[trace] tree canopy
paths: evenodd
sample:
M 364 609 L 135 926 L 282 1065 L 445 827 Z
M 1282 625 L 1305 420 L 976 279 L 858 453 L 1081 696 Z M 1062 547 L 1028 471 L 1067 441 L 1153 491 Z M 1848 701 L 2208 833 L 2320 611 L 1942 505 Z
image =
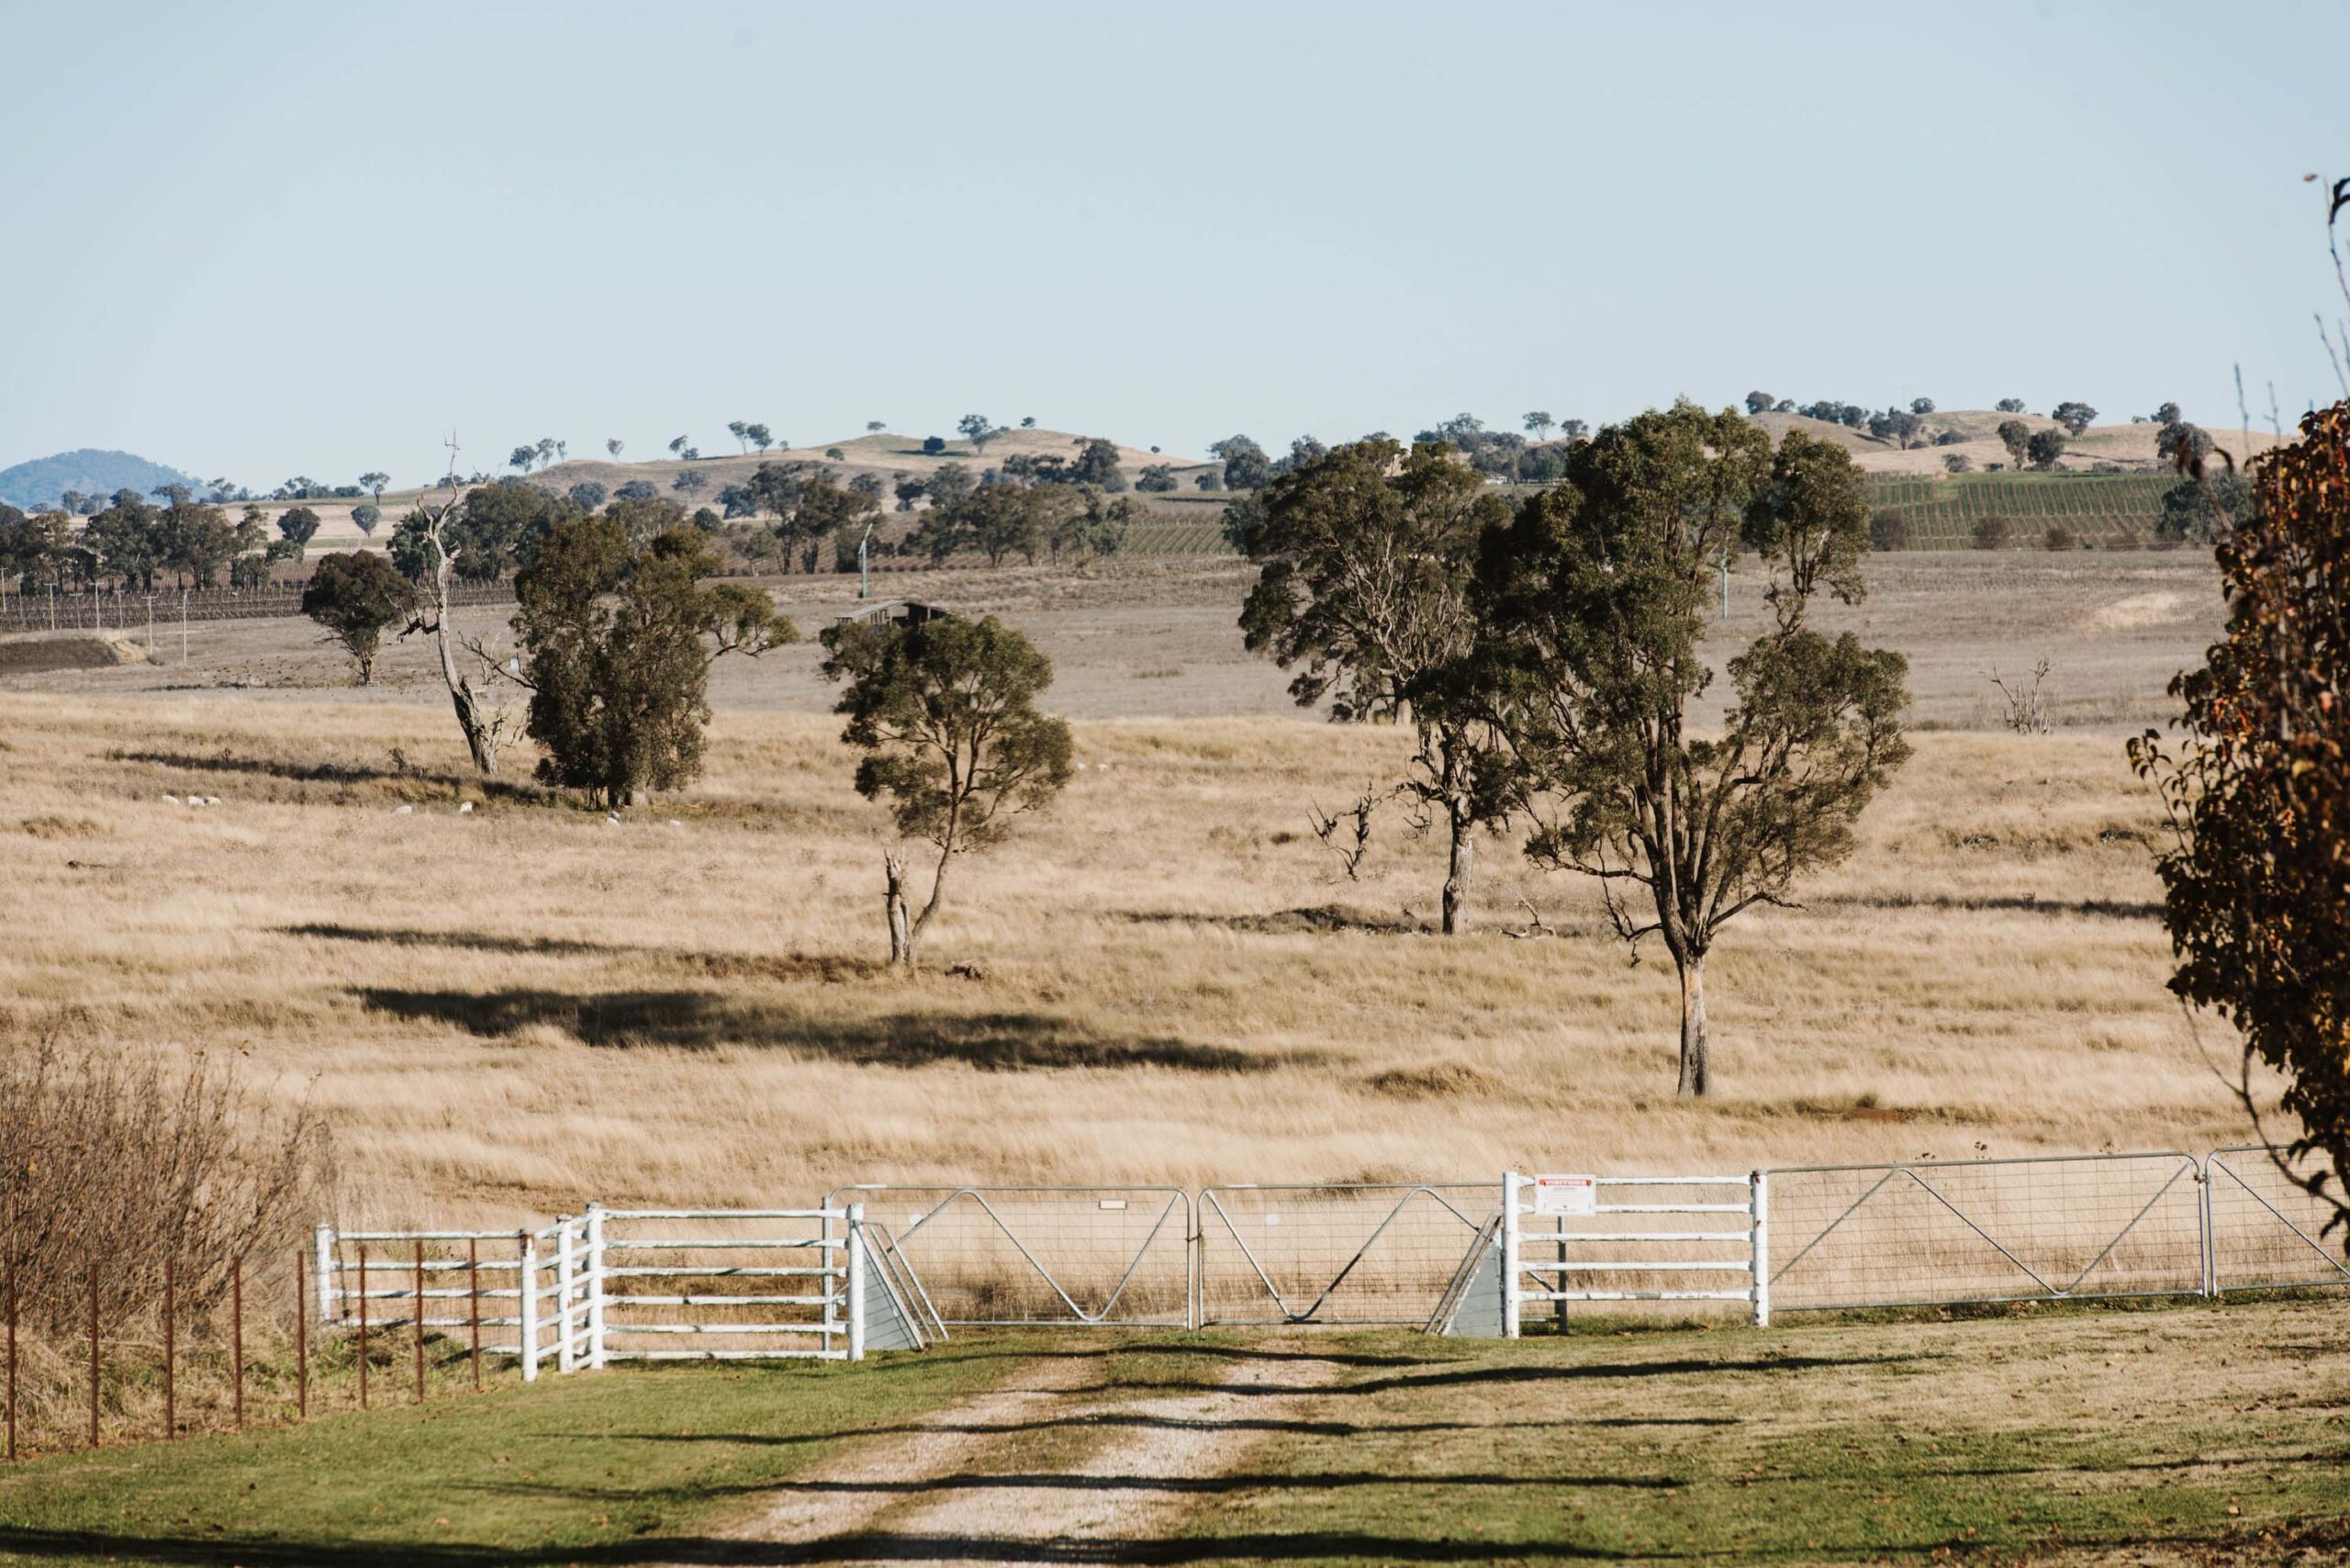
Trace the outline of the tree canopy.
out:
M 360 685 L 369 685 L 383 633 L 406 622 L 416 606 L 416 587 L 383 555 L 366 550 L 326 554 L 317 563 L 304 588 L 301 612 L 318 622 L 352 655 Z
M 1329 701 L 1334 721 L 1410 720 L 1417 743 L 1402 789 L 1418 803 L 1425 822 L 1442 816 L 1450 850 L 1440 917 L 1447 935 L 1461 927 L 1473 863 L 1474 830 L 1492 812 L 1478 788 L 1479 760 L 1491 745 L 1491 727 L 1475 701 L 1477 621 L 1470 595 L 1480 539 L 1509 518 L 1509 505 L 1441 445 L 1419 444 L 1407 454 L 1393 440 L 1366 440 L 1317 455 L 1278 479 L 1264 495 L 1261 520 L 1246 536 L 1247 554 L 1263 563 L 1240 619 L 1247 646 L 1297 672 L 1289 689 L 1301 707 Z
M 736 652 L 755 656 L 770 647 L 797 641 L 797 629 L 764 592 L 736 584 L 703 584 L 723 566 L 700 533 L 684 529 L 666 532 L 639 547 L 620 523 L 608 516 L 565 518 L 550 532 L 516 580 L 518 609 L 513 622 L 524 666 L 520 678 L 531 690 L 527 731 L 545 751 L 536 773 L 547 784 L 587 790 L 616 809 L 642 790 L 677 789 L 699 775 L 708 719 L 707 670 L 717 658 Z
M 2342 1196 L 2350 1181 L 2350 880 L 2343 873 L 2350 833 L 2350 400 L 2305 416 L 2297 439 L 2266 454 L 2255 468 L 2254 504 L 2215 549 L 2230 612 L 2225 634 L 2199 667 L 2174 679 L 2184 744 L 2173 755 L 2154 730 L 2130 743 L 2133 766 L 2160 787 L 2175 837 L 2156 864 L 2165 887 L 2165 920 L 2177 964 L 2169 986 L 2188 1002 L 2215 1011 L 2240 1033 L 2246 1071 L 2238 1092 L 2258 1117 L 2251 1067 L 2264 1063 L 2285 1077 L 2280 1108 L 2301 1126 L 2287 1154 L 2319 1156 L 2331 1169 L 2303 1183 L 2336 1208 L 2330 1230 L 2350 1222 Z
M 1750 906 L 1786 902 L 1799 877 L 1851 852 L 1856 818 L 1908 753 L 1899 729 L 1906 664 L 1899 655 L 1813 631 L 1806 614 L 1818 594 L 1857 601 L 1869 521 L 1855 467 L 1842 447 L 1791 431 L 1774 452 L 1762 430 L 1730 410 L 1717 416 L 1684 403 L 1608 428 L 1573 452 L 1563 481 L 1525 502 L 1508 526 L 1487 535 L 1478 573 L 1492 711 L 1507 744 L 1496 784 L 1532 823 L 1526 852 L 1537 862 L 1596 877 L 1616 931 L 1631 945 L 1657 936 L 1680 971 L 1682 1001 L 1680 1091 L 1703 1095 L 1712 1082 L 1704 960 L 1726 924 Z M 1732 694 L 1717 735 L 1691 733 L 1689 708 L 1715 678 L 1701 651 L 1718 564 L 1741 543 L 1767 563 L 1772 623 L 1726 666 Z
M 910 966 L 941 903 L 954 858 L 1000 842 L 1017 815 L 1048 806 L 1071 778 L 1072 740 L 1067 722 L 1037 712 L 1034 701 L 1052 684 L 1052 665 L 1021 633 L 990 616 L 976 622 L 949 615 L 916 625 L 840 622 L 822 632 L 825 678 L 846 685 L 834 711 L 848 717 L 844 741 L 866 753 L 856 773 L 856 790 L 869 800 L 887 800 L 900 836 L 930 843 L 939 851 L 930 895 L 918 915 L 910 907 L 902 857 L 885 856 L 885 902 L 893 962 Z

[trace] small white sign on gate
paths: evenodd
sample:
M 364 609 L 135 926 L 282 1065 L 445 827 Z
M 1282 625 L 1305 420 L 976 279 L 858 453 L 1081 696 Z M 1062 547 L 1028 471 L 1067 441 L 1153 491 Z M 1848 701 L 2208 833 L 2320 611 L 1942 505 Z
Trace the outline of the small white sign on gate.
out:
M 1536 1174 L 1529 1180 L 1533 1192 L 1532 1212 L 1543 1215 L 1591 1215 L 1596 1213 L 1596 1177 L 1589 1174 Z

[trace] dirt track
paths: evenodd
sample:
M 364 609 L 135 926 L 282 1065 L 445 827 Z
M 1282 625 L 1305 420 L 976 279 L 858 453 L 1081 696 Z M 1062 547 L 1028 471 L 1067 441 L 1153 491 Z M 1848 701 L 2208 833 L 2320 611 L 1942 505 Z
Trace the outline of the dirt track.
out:
M 1094 1354 L 1029 1361 L 1009 1383 L 897 1430 L 876 1434 L 778 1489 L 732 1532 L 741 1545 L 715 1561 L 755 1563 L 1056 1563 L 1119 1561 L 1121 1545 L 1161 1537 L 1181 1515 L 1180 1499 L 1240 1467 L 1251 1449 L 1337 1373 L 1337 1364 L 1307 1355 L 1238 1359 L 1211 1388 L 1152 1396 L 1097 1399 L 1102 1364 Z M 1295 1397 L 1255 1391 L 1293 1387 Z

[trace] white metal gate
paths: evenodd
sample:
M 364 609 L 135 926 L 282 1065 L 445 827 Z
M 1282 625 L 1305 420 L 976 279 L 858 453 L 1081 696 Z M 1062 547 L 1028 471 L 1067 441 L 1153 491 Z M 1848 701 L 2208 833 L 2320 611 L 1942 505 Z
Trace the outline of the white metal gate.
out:
M 1504 1176 L 1503 1221 L 1504 1333 L 1512 1338 L 1521 1335 L 1528 1304 L 1561 1310 L 1572 1303 L 1746 1303 L 1758 1327 L 1769 1322 L 1767 1175 L 1528 1176 L 1513 1171 Z
M 2205 1294 L 2217 1296 L 2228 1291 L 2350 1285 L 2350 1272 L 2340 1243 L 2326 1234 L 2336 1215 L 2332 1205 L 2298 1184 L 2293 1176 L 2315 1174 L 2325 1168 L 2315 1159 L 2304 1161 L 2288 1175 L 2267 1148 L 2255 1146 L 2212 1151 L 2204 1160 L 2207 1248 Z

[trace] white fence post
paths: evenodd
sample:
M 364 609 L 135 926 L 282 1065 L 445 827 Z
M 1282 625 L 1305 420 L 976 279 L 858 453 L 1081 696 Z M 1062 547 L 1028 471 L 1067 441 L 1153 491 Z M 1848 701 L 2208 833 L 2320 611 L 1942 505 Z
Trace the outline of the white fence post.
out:
M 588 1364 L 591 1369 L 602 1369 L 606 1363 L 605 1218 L 600 1202 L 590 1202 L 587 1208 L 587 1266 Z
M 333 1227 L 320 1223 L 315 1228 L 315 1269 L 319 1313 L 319 1324 L 322 1328 L 338 1317 L 337 1305 L 339 1281 L 335 1272 L 336 1251 Z
M 1519 1193 L 1523 1178 L 1514 1170 L 1505 1172 L 1503 1182 L 1503 1270 L 1505 1287 L 1504 1314 L 1504 1334 L 1508 1338 L 1520 1338 L 1521 1319 L 1519 1297 L 1521 1238 L 1519 1221 Z
M 845 1271 L 848 1317 L 848 1339 L 847 1359 L 854 1363 L 864 1359 L 866 1337 L 866 1267 L 863 1204 L 849 1204 L 846 1236 L 847 1256 Z
M 1757 1170 L 1751 1176 L 1751 1270 L 1754 1327 L 1767 1327 L 1770 1322 L 1768 1226 L 1768 1171 Z
M 557 1221 L 557 1251 L 556 1362 L 558 1373 L 569 1373 L 575 1370 L 575 1350 L 573 1331 L 576 1271 L 574 1216 L 561 1214 Z
M 518 1232 L 519 1322 L 518 1333 L 523 1381 L 534 1382 L 537 1376 L 540 1355 L 538 1338 L 539 1298 L 538 1290 L 538 1264 L 535 1239 L 527 1230 Z

